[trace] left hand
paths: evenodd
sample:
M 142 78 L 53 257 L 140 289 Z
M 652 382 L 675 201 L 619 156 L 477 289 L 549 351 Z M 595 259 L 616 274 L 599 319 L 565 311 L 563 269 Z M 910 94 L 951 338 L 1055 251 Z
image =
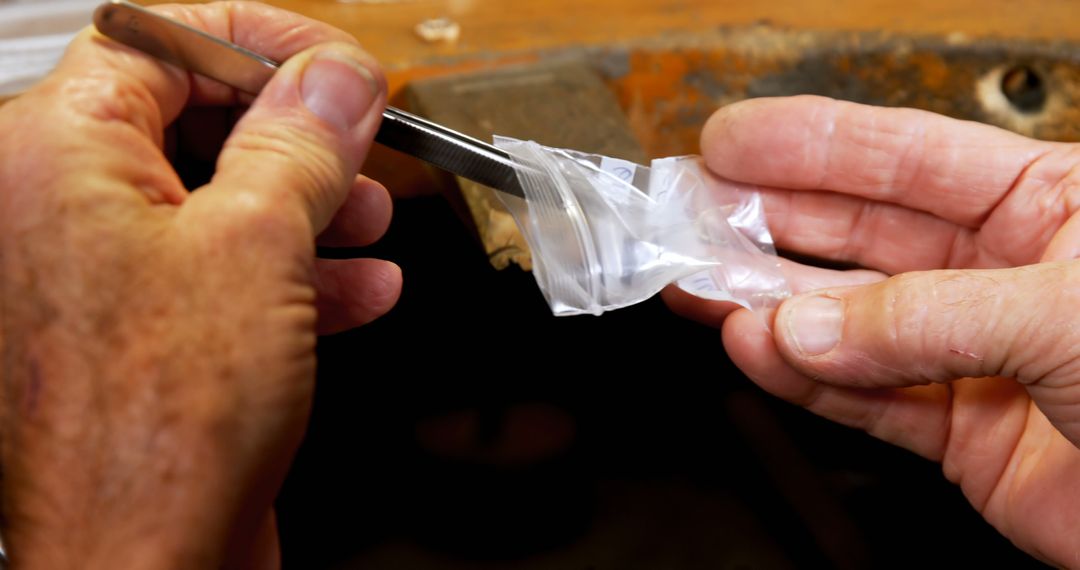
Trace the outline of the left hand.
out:
M 779 307 L 771 333 L 759 317 L 728 305 L 706 302 L 669 287 L 663 295 L 676 312 L 722 327 L 724 345 L 734 362 L 756 383 L 776 395 L 938 461 L 985 518 L 1027 552 L 1066 567 L 1080 563 L 1076 513 L 1080 512 L 1080 332 L 1080 240 L 1080 146 L 1036 141 L 981 124 L 958 121 L 915 110 L 877 108 L 813 97 L 745 101 L 720 110 L 705 127 L 701 145 L 709 168 L 723 178 L 761 186 L 770 226 L 779 248 L 824 259 L 854 263 L 874 270 L 833 271 L 786 263 L 790 284 L 798 295 Z

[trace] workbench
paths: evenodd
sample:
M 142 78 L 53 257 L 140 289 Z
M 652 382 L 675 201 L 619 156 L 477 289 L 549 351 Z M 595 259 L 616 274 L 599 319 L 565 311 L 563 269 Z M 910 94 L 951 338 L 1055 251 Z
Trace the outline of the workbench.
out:
M 402 265 L 406 285 L 397 309 L 370 326 L 321 340 L 319 377 L 311 428 L 278 502 L 286 568 L 759 568 L 1042 567 L 987 526 L 936 465 L 766 396 L 739 373 L 725 357 L 718 332 L 674 317 L 656 300 L 600 317 L 552 318 L 529 274 L 513 267 L 498 273 L 424 168 L 407 158 L 382 149 L 365 171 L 386 183 L 397 197 L 395 219 L 385 239 L 370 248 L 322 252 L 327 255 L 384 257 Z M 426 79 L 569 58 L 591 65 L 609 87 L 647 157 L 696 153 L 699 124 L 718 106 L 748 96 L 811 92 L 889 105 L 910 105 L 998 124 L 1045 139 L 1080 139 L 1076 99 L 1080 4 L 1073 1 L 949 0 L 872 1 L 582 0 L 275 0 L 268 2 L 333 24 L 354 35 L 385 66 L 394 103 L 407 104 L 409 86 Z M 444 17 L 461 28 L 456 42 L 425 41 L 414 32 L 417 23 Z M 1003 99 L 990 106 L 972 87 L 989 78 Z M 585 358 L 584 366 L 568 367 L 566 354 Z M 365 373 L 376 358 L 388 373 Z

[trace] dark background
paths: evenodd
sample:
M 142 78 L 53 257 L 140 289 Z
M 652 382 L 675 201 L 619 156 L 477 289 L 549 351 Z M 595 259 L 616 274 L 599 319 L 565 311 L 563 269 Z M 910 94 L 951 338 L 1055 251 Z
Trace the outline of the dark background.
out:
M 986 524 L 935 464 L 850 429 L 835 425 L 759 391 L 730 364 L 716 331 L 672 316 L 658 299 L 599 317 L 552 318 L 530 274 L 515 270 L 494 272 L 474 239 L 441 197 L 399 200 L 390 233 L 374 247 L 332 253 L 392 259 L 404 268 L 405 284 L 401 302 L 388 316 L 366 327 L 320 340 L 320 375 L 310 429 L 277 504 L 286 568 L 777 568 L 804 567 L 887 568 L 944 566 L 1042 568 Z M 507 460 L 507 425 L 529 410 L 545 412 L 573 428 L 572 437 L 532 459 Z M 466 447 L 453 454 L 433 447 L 417 434 L 419 425 L 439 426 L 464 413 L 477 420 Z

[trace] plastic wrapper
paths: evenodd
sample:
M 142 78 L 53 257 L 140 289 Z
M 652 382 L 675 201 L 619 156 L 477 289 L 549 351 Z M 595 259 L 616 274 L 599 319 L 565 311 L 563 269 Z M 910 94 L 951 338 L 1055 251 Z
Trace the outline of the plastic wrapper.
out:
M 672 282 L 691 294 L 709 299 L 733 302 L 756 311 L 773 307 L 790 294 L 766 224 L 761 197 L 749 189 L 716 178 L 706 170 L 700 157 L 676 157 L 654 160 L 649 167 L 607 157 L 544 147 L 536 143 L 496 136 L 495 145 L 509 153 L 517 164 L 525 199 L 499 193 L 531 248 L 534 276 L 554 315 L 598 314 L 644 301 Z

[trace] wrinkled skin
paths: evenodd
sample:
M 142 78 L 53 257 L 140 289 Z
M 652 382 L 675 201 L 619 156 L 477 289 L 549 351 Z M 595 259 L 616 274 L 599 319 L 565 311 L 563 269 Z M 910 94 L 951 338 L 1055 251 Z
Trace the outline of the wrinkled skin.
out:
M 229 3 L 154 8 L 286 63 L 227 137 L 211 182 L 194 193 L 183 187 L 166 155 L 185 141 L 166 138 L 166 128 L 188 110 L 202 114 L 205 133 L 229 133 L 231 123 L 206 123 L 204 117 L 238 115 L 238 93 L 208 80 L 194 77 L 86 31 L 74 42 L 57 70 L 33 90 L 0 108 L 0 366 L 4 536 L 16 568 L 276 567 L 278 558 L 272 502 L 303 433 L 313 391 L 316 335 L 361 325 L 386 312 L 398 298 L 401 277 L 396 265 L 376 260 L 317 260 L 314 242 L 357 246 L 375 241 L 389 224 L 390 200 L 382 186 L 357 175 L 385 107 L 385 81 L 376 63 L 344 32 L 261 4 Z
M 315 260 L 314 239 L 337 245 L 369 243 L 385 230 L 391 206 L 382 186 L 355 175 L 370 145 L 385 98 L 384 80 L 375 64 L 346 34 L 263 5 L 226 3 L 161 9 L 204 29 L 287 63 L 228 136 L 211 183 L 189 194 L 168 163 L 166 128 L 193 106 L 234 108 L 241 97 L 219 85 L 187 75 L 86 32 L 74 44 L 58 70 L 30 93 L 0 109 L 0 456 L 3 469 L 4 535 L 17 568 L 275 567 L 277 552 L 271 504 L 304 429 L 312 393 L 315 335 L 362 324 L 390 309 L 401 286 L 397 267 L 374 260 Z M 1056 565 L 1079 565 L 1080 390 L 1076 368 L 1077 295 L 1076 146 L 1031 141 L 999 130 L 908 110 L 877 109 L 808 97 L 748 102 L 723 109 L 705 128 L 702 147 L 711 169 L 724 178 L 762 187 L 777 243 L 785 249 L 873 268 L 843 273 L 787 264 L 796 297 L 781 305 L 770 330 L 755 316 L 668 290 L 664 295 L 677 312 L 723 327 L 723 343 L 737 364 L 765 390 L 941 462 L 987 519 L 1022 548 Z
M 702 301 L 670 288 L 663 294 L 674 311 L 722 328 L 724 345 L 734 362 L 763 389 L 830 419 L 849 425 L 943 463 L 945 472 L 986 519 L 1022 549 L 1057 566 L 1080 567 L 1080 341 L 1080 218 L 1080 146 L 1036 141 L 991 127 L 912 110 L 875 108 L 814 97 L 752 100 L 724 108 L 711 118 L 703 132 L 702 149 L 710 169 L 722 178 L 760 187 L 774 236 L 780 249 L 871 269 L 835 272 L 789 262 L 784 264 L 796 296 L 781 304 L 769 329 L 760 317 L 727 305 Z

